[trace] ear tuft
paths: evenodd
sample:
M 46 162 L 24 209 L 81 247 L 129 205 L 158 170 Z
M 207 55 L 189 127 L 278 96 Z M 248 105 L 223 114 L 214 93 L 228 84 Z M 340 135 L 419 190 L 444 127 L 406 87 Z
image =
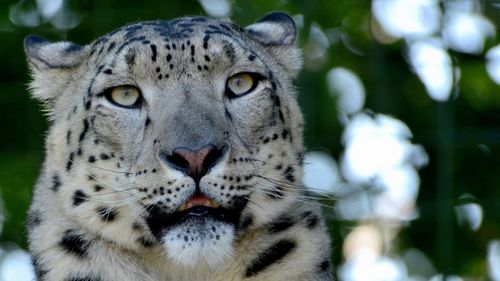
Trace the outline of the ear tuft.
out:
M 24 49 L 31 67 L 35 70 L 42 70 L 58 68 L 72 68 L 78 65 L 81 61 L 84 52 L 82 47 L 73 43 L 64 41 L 60 42 L 52 43 L 42 37 L 35 35 L 30 35 L 24 38 Z
M 257 22 L 245 28 L 248 34 L 261 43 L 267 46 L 293 45 L 295 42 L 297 32 L 295 24 L 292 18 L 288 15 L 282 12 L 273 12 L 266 15 Z
M 35 35 L 29 35 L 25 37 L 24 42 L 24 47 L 26 51 L 32 50 L 35 46 L 42 45 L 49 43 L 45 38 Z
M 300 50 L 295 46 L 297 35 L 297 31 L 296 26 L 292 18 L 287 14 L 280 12 L 273 12 L 266 15 L 255 23 L 246 27 L 245 30 L 250 37 L 264 46 L 291 77 L 296 77 L 302 66 L 302 59 Z
M 31 73 L 32 80 L 30 84 L 30 89 L 33 97 L 45 103 L 47 109 L 50 111 L 52 102 L 62 91 L 69 81 L 74 70 L 77 67 L 84 61 L 88 53 L 88 48 L 84 48 L 74 43 L 62 41 L 53 43 L 39 36 L 31 35 L 24 38 L 24 49 L 27 57 L 28 63 Z

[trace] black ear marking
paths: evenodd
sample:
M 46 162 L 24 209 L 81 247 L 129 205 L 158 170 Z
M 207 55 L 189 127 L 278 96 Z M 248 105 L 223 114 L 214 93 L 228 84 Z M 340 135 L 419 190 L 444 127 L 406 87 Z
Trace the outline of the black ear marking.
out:
M 302 66 L 302 58 L 300 50 L 296 47 L 297 33 L 297 29 L 294 20 L 287 14 L 280 12 L 274 12 L 266 15 L 257 22 L 246 27 L 244 30 L 248 36 L 265 47 L 272 55 L 277 62 L 293 77 L 297 75 Z M 253 57 L 249 57 L 250 61 L 254 59 Z
M 49 41 L 42 37 L 37 35 L 29 35 L 25 37 L 24 42 L 24 46 L 25 50 L 29 50 L 33 47 L 37 45 L 44 45 L 48 43 L 49 43 Z
M 31 93 L 33 97 L 43 102 L 48 112 L 52 112 L 54 101 L 61 92 L 61 88 L 65 86 L 71 78 L 71 71 L 83 63 L 90 55 L 90 46 L 83 47 L 73 43 L 65 41 L 57 42 L 51 42 L 39 36 L 34 35 L 30 35 L 24 38 L 24 49 L 31 74 L 32 79 L 31 86 Z
M 295 28 L 295 24 L 293 20 L 288 14 L 281 12 L 272 12 L 267 14 L 259 20 L 257 21 L 260 22 L 274 22 L 278 23 L 289 24 L 293 25 L 294 30 Z
M 52 69 L 63 69 L 76 67 L 82 60 L 84 53 L 84 49 L 82 46 L 69 42 L 64 41 L 58 42 L 51 42 L 42 37 L 35 35 L 27 35 L 24 40 L 24 49 L 31 66 L 37 70 Z
M 273 12 L 266 15 L 254 24 L 247 27 L 245 29 L 249 35 L 266 46 L 294 45 L 296 39 L 297 31 L 295 23 L 291 17 L 285 13 L 281 12 Z

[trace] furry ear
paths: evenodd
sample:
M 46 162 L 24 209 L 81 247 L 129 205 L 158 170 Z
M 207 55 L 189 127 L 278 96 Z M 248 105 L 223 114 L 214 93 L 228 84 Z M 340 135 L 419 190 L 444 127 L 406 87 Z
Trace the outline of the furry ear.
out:
M 27 58 L 29 67 L 31 71 L 32 81 L 30 85 L 33 97 L 49 104 L 59 93 L 70 77 L 73 69 L 79 66 L 86 56 L 87 49 L 70 42 L 60 42 L 52 43 L 41 37 L 33 35 L 29 35 L 24 40 L 24 48 Z
M 297 32 L 296 26 L 292 18 L 287 14 L 280 12 L 273 12 L 266 15 L 255 23 L 246 27 L 245 30 L 247 34 L 267 48 L 276 58 L 280 63 L 292 76 L 296 76 L 302 65 L 302 59 L 300 51 L 295 45 L 296 42 Z

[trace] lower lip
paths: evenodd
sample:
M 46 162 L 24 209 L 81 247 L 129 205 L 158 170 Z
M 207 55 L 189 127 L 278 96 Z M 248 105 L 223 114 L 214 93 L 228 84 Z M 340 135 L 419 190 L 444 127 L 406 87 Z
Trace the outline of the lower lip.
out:
M 151 231 L 156 237 L 161 238 L 163 234 L 171 228 L 183 223 L 187 220 L 192 219 L 204 219 L 224 222 L 233 225 L 238 225 L 239 219 L 242 211 L 248 201 L 245 197 L 236 197 L 230 209 L 221 207 L 217 208 L 212 208 L 204 206 L 196 206 L 189 209 L 178 212 L 168 213 L 159 205 L 150 205 L 145 208 L 149 214 L 146 218 L 147 223 Z
M 215 209 L 203 206 L 196 206 L 189 209 L 183 211 L 178 213 L 181 213 L 185 216 L 183 217 L 192 216 L 199 216 L 212 215 L 217 212 L 214 212 Z M 179 219 L 182 220 L 182 219 L 183 218 Z
M 169 214 L 164 213 L 159 210 L 150 210 L 150 214 L 147 219 L 148 224 L 151 230 L 155 236 L 160 237 L 164 231 L 170 228 L 180 224 L 190 219 L 210 219 L 216 221 L 220 221 L 232 224 L 236 224 L 235 218 L 228 217 L 229 212 L 220 208 L 211 208 L 204 206 L 196 206 L 189 209 L 182 211 Z

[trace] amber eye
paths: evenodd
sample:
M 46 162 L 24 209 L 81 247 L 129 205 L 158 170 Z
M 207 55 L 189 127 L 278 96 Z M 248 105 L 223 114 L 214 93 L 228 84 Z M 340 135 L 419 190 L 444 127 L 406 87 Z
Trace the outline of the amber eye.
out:
M 114 87 L 108 90 L 105 96 L 109 101 L 118 106 L 129 108 L 134 108 L 139 106 L 142 102 L 142 96 L 139 90 L 133 86 L 126 85 Z
M 253 91 L 256 87 L 261 79 L 260 75 L 256 73 L 251 73 L 245 72 L 234 75 L 227 80 L 226 87 L 226 94 L 230 97 L 234 98 L 243 96 Z

